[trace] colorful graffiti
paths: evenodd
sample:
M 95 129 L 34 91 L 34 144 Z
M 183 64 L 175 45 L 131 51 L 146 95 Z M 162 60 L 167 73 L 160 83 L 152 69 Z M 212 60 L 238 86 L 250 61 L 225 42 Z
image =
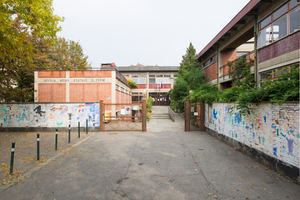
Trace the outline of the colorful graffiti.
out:
M 299 118 L 299 103 L 286 103 L 279 105 L 263 103 L 253 108 L 248 115 L 242 116 L 235 110 L 231 110 L 233 104 L 221 103 L 217 103 L 205 106 L 206 115 L 205 118 L 205 125 L 212 130 L 225 135 L 249 146 L 257 149 L 273 157 L 300 168 L 300 157 Z
M 86 121 L 88 118 L 88 127 L 100 127 L 100 112 L 99 103 L 91 103 L 75 104 L 71 103 L 57 104 L 50 103 L 48 104 L 42 103 L 40 104 L 0 104 L 0 121 L 1 127 L 68 127 L 70 123 L 71 127 L 77 127 L 79 121 L 82 126 L 86 126 Z

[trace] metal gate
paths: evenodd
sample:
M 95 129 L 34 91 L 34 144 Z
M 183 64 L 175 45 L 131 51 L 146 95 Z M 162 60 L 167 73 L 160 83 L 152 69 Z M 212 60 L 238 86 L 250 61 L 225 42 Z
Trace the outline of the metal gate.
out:
M 116 104 L 110 103 L 104 103 L 102 99 L 100 102 L 100 131 L 147 131 L 146 128 L 146 102 L 144 99 L 142 103 L 134 103 L 130 104 L 122 103 L 114 103 Z
M 185 131 L 205 131 L 205 126 L 204 122 L 205 118 L 205 106 L 204 102 L 198 103 L 200 102 L 194 103 L 190 103 L 188 99 L 184 104 L 185 112 L 184 117 L 185 115 Z

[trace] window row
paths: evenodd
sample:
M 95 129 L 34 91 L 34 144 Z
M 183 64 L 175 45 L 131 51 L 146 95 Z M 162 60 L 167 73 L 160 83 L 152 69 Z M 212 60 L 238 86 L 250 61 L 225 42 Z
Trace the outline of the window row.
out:
M 204 61 L 203 67 L 206 67 L 210 65 L 211 64 L 212 64 L 217 61 L 217 55 L 215 55 L 213 56 L 205 62 Z
M 263 46 L 271 43 L 279 39 L 300 29 L 300 3 L 296 0 L 292 0 L 287 3 L 274 12 L 269 16 L 259 23 L 259 28 L 260 30 L 258 36 L 258 47 L 262 47 Z

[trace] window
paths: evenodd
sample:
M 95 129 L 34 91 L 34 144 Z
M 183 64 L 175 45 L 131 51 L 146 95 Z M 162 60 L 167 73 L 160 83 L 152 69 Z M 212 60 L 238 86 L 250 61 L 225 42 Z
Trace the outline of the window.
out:
M 145 74 L 142 74 L 138 75 L 132 75 L 133 79 L 132 77 L 132 82 L 134 82 L 138 84 L 146 84 L 146 75 Z
M 297 0 L 291 0 L 290 3 L 290 9 L 292 9 L 298 5 L 300 5 L 300 2 Z
M 149 78 L 149 84 L 155 84 L 155 78 Z
M 149 78 L 149 84 L 171 84 L 171 78 L 170 80 L 171 75 L 169 74 L 161 75 L 162 74 L 158 75 L 150 75 L 148 76 L 152 78 Z
M 123 75 L 125 78 L 129 78 L 129 75 L 128 74 L 124 74 Z
M 276 80 L 276 79 L 284 74 L 288 73 L 291 70 L 286 66 L 284 67 L 280 67 L 282 68 L 275 69 L 260 73 L 260 81 L 269 80 Z M 290 65 L 293 66 L 295 65 Z
M 261 81 L 266 79 L 270 79 L 272 77 L 270 77 L 272 73 L 272 71 L 266 71 L 268 72 L 264 72 L 260 73 L 260 79 Z
M 259 47 L 263 46 L 272 42 L 271 27 L 271 26 L 268 27 L 259 32 L 258 39 L 258 47 Z
M 142 102 L 144 96 L 142 92 L 138 92 L 140 93 L 132 93 L 132 102 Z
M 300 29 L 300 7 L 298 7 L 292 11 L 289 16 L 290 26 L 290 33 L 292 33 L 297 30 Z
M 300 28 L 300 3 L 296 1 L 298 0 L 293 0 L 288 3 L 290 4 L 289 9 L 287 3 L 274 12 L 269 16 L 259 23 L 259 28 L 260 28 L 258 36 L 258 47 L 262 47 L 263 46 L 271 43 L 291 33 L 292 33 Z
M 273 40 L 275 41 L 287 35 L 287 15 L 284 16 L 275 22 L 273 24 Z
M 150 74 L 149 77 L 155 77 L 155 75 Z

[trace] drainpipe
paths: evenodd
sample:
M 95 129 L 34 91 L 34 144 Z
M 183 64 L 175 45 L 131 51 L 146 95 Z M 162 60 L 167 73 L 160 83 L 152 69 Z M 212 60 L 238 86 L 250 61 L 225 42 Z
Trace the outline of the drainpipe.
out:
M 257 87 L 258 79 L 258 74 L 257 59 L 257 43 L 258 27 L 257 28 L 258 24 L 257 21 L 258 17 L 256 13 L 254 16 L 254 78 L 255 84 Z

